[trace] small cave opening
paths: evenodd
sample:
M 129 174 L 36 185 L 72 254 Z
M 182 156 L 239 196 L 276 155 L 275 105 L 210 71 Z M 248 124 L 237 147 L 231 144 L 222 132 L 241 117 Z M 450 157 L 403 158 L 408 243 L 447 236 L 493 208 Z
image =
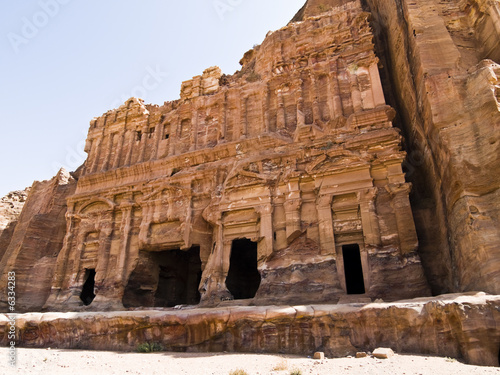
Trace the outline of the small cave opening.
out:
M 342 246 L 342 250 L 347 294 L 364 294 L 365 292 L 364 280 L 361 259 L 360 249 L 358 244 L 351 244 Z
M 123 298 L 124 307 L 173 307 L 179 305 L 195 305 L 199 303 L 201 297 L 198 289 L 202 274 L 202 265 L 199 247 L 193 247 L 189 250 L 141 251 L 138 263 L 131 275 L 126 286 Z
M 93 301 L 95 297 L 94 289 L 95 285 L 95 278 L 96 274 L 95 269 L 87 269 L 84 277 L 85 281 L 80 295 L 80 298 L 85 306 L 89 306 Z
M 232 242 L 230 261 L 230 266 L 226 281 L 226 286 L 235 299 L 247 299 L 254 298 L 261 283 L 261 276 L 257 267 L 257 243 L 246 239 L 237 239 Z

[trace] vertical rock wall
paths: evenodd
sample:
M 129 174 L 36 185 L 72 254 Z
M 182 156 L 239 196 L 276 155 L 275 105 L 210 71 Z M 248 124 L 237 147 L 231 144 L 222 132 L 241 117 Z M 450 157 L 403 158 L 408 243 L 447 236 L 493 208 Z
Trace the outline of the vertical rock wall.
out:
M 66 198 L 74 192 L 76 186 L 76 182 L 67 171 L 61 170 L 53 179 L 41 182 L 35 182 L 31 189 L 9 245 L 0 263 L 0 274 L 4 275 L 9 272 L 16 272 L 16 311 L 40 311 L 50 292 L 55 262 L 62 245 L 66 228 Z M 7 311 L 6 304 L 7 278 L 3 276 L 0 282 L 0 305 L 3 311 Z
M 439 2 L 434 0 L 398 1 L 365 0 L 365 8 L 371 12 L 382 76 L 389 103 L 396 108 L 406 141 L 407 154 L 407 177 L 413 184 L 412 206 L 420 243 L 419 251 L 434 293 L 457 291 L 483 290 L 492 293 L 500 293 L 500 231 L 499 226 L 500 206 L 499 193 L 500 127 L 499 98 L 500 68 L 498 64 L 500 52 L 499 1 L 455 1 Z
M 2 258 L 10 242 L 23 207 L 27 198 L 29 188 L 22 191 L 14 191 L 0 199 L 0 259 Z

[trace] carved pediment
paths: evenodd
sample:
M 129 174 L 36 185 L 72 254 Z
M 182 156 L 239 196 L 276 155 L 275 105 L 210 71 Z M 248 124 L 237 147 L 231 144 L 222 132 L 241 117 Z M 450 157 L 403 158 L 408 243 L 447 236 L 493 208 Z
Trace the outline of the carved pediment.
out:
M 83 215 L 96 214 L 110 210 L 114 208 L 115 204 L 110 200 L 106 198 L 94 198 L 83 204 L 77 214 Z
M 310 163 L 306 170 L 309 174 L 314 173 L 324 173 L 329 171 L 334 170 L 361 165 L 368 164 L 368 161 L 357 155 L 349 151 L 343 150 L 339 150 L 324 154 L 318 157 Z
M 163 199 L 177 197 L 185 197 L 190 195 L 191 190 L 182 186 L 174 185 L 164 185 L 159 188 L 155 189 L 154 191 L 147 195 L 142 198 L 142 202 L 146 202 L 158 199 Z
M 231 188 L 251 185 L 262 184 L 266 183 L 267 179 L 263 175 L 256 173 L 243 170 L 238 171 L 238 172 L 227 179 L 225 184 L 226 188 Z

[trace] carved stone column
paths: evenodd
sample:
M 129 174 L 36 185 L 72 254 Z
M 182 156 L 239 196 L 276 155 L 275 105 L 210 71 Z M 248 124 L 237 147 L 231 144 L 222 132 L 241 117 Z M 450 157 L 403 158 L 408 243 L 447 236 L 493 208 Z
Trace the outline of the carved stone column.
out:
M 370 245 L 377 246 L 381 244 L 379 224 L 377 216 L 375 204 L 375 200 L 377 192 L 377 188 L 371 188 L 373 189 L 368 189 L 360 193 L 359 199 L 360 203 L 360 211 L 365 245 Z
M 99 163 L 101 148 L 101 146 L 102 138 L 98 138 L 93 142 L 94 148 L 95 146 L 93 165 L 92 163 L 91 173 L 95 173 L 97 171 Z
M 288 184 L 288 189 L 289 191 L 286 197 L 286 200 L 284 204 L 285 209 L 286 221 L 286 234 L 288 243 L 292 242 L 301 232 L 300 217 L 300 210 L 302 202 L 301 198 L 301 194 L 298 180 L 294 181 L 290 181 Z
M 322 195 L 317 198 L 317 205 L 318 219 L 320 240 L 321 254 L 326 255 L 332 255 L 336 253 L 335 249 L 334 228 L 333 226 L 332 209 L 331 205 L 332 201 L 332 195 Z
M 131 164 L 131 162 L 133 150 L 135 143 L 135 138 L 136 136 L 135 131 L 131 130 L 128 130 L 127 133 L 128 133 L 129 145 L 127 153 L 125 158 L 124 165 L 125 166 L 130 166 Z
M 127 203 L 120 206 L 122 213 L 122 221 L 120 227 L 121 240 L 120 245 L 120 253 L 118 254 L 117 265 L 116 281 L 116 285 L 125 287 L 126 282 L 125 277 L 127 272 L 126 265 L 128 260 L 130 241 L 130 234 L 132 227 L 132 221 L 133 203 Z
M 271 255 L 273 251 L 273 222 L 272 218 L 273 208 L 270 203 L 263 206 L 256 207 L 256 212 L 260 214 L 260 236 L 262 237 L 261 244 L 259 244 L 259 251 L 258 258 L 267 257 Z
M 370 79 L 373 95 L 374 103 L 375 107 L 385 105 L 385 99 L 383 91 L 377 64 L 376 62 L 372 63 L 369 68 Z
M 103 172 L 108 170 L 109 168 L 110 161 L 111 157 L 113 143 L 114 137 L 114 133 L 110 133 L 108 136 L 108 140 L 105 153 L 104 160 L 101 170 Z
M 148 126 L 146 125 L 142 128 L 141 132 L 140 149 L 138 160 L 135 162 L 140 163 L 142 163 L 143 162 L 145 158 L 145 154 L 147 139 Z
M 285 110 L 285 105 L 282 90 L 278 88 L 277 95 L 278 106 L 277 113 L 277 128 L 278 130 L 286 128 Z
M 115 159 L 112 168 L 115 169 L 119 168 L 121 165 L 121 159 L 123 152 L 123 147 L 126 133 L 126 129 L 122 129 L 124 130 L 119 134 L 118 142 L 116 150 Z
M 361 92 L 360 93 L 356 72 L 349 72 L 348 74 L 350 82 L 351 95 L 354 111 L 355 113 L 358 112 L 362 111 L 363 107 L 362 105 Z
M 302 86 L 303 84 L 303 79 L 299 79 L 295 81 L 296 88 L 297 86 L 296 92 L 297 114 L 297 127 L 305 126 L 304 102 Z
M 96 296 L 98 295 L 99 290 L 103 288 L 106 281 L 109 270 L 114 268 L 112 264 L 108 269 L 109 251 L 110 253 L 112 235 L 113 233 L 113 221 L 111 220 L 100 225 L 100 229 L 99 244 L 97 256 L 95 284 Z M 114 273 L 118 270 L 114 269 Z M 106 291 L 105 289 L 104 293 L 107 294 Z
M 392 199 L 391 204 L 395 213 L 400 243 L 401 252 L 403 256 L 416 250 L 418 246 L 418 240 L 412 214 L 409 198 L 409 193 L 411 189 L 411 185 L 406 183 L 402 184 L 393 184 L 386 187 L 390 194 Z

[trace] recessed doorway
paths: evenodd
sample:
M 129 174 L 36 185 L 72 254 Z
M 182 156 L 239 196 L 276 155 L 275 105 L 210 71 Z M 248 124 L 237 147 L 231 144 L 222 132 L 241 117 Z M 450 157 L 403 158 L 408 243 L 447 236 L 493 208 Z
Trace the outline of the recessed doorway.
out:
M 85 280 L 80 296 L 80 298 L 85 306 L 86 306 L 90 305 L 93 301 L 95 297 L 94 291 L 95 283 L 95 278 L 96 274 L 95 269 L 87 269 L 85 272 L 84 280 Z
M 257 243 L 246 239 L 237 239 L 232 242 L 230 261 L 230 266 L 226 281 L 226 285 L 234 299 L 249 299 L 255 297 L 256 294 L 261 282 L 261 276 L 257 268 Z
M 361 259 L 360 248 L 358 244 L 351 244 L 342 246 L 342 251 L 345 277 L 346 287 L 347 294 L 364 294 L 365 292 L 364 280 L 362 264 Z

